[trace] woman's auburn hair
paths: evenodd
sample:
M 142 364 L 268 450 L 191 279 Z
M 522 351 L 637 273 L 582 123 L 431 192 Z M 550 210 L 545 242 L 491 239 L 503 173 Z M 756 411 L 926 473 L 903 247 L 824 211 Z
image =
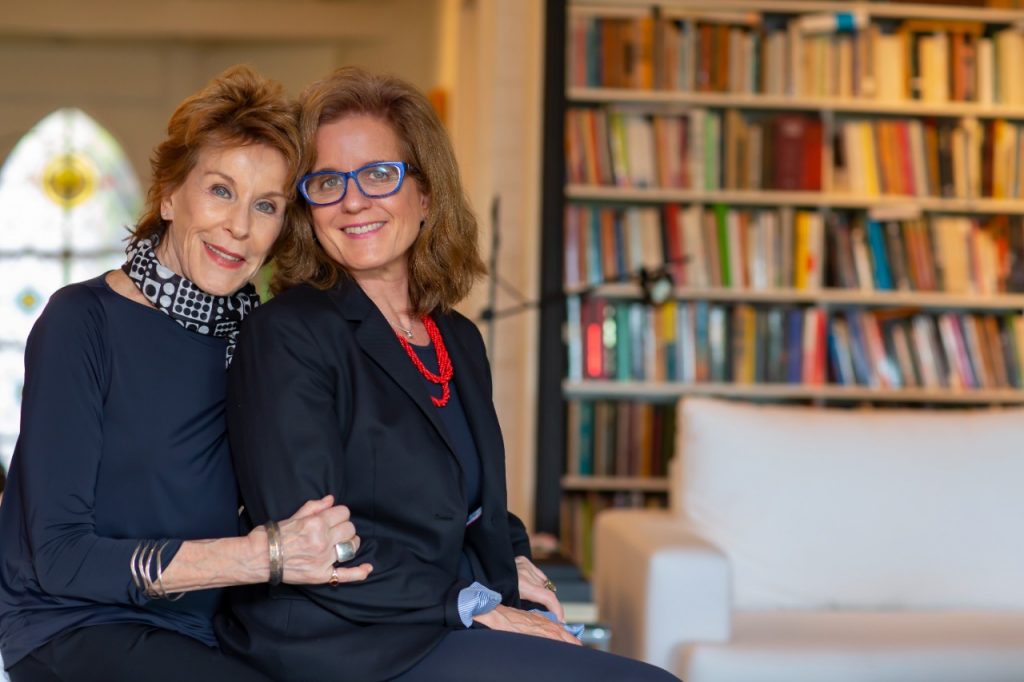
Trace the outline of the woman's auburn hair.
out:
M 428 214 L 409 253 L 409 291 L 412 314 L 423 315 L 437 311 L 446 312 L 467 296 L 476 280 L 486 272 L 478 247 L 478 225 L 463 189 L 453 148 L 447 132 L 427 98 L 413 86 L 397 77 L 374 74 L 357 67 L 342 67 L 327 77 L 308 86 L 299 96 L 299 127 L 305 150 L 303 173 L 309 172 L 315 167 L 317 133 L 320 127 L 351 115 L 370 115 L 386 122 L 397 136 L 406 163 L 410 166 L 407 179 L 413 179 L 429 200 Z M 302 217 L 283 241 L 277 253 L 271 291 L 277 293 L 303 283 L 322 289 L 332 288 L 349 276 L 343 266 L 328 256 L 315 238 L 310 207 L 303 202 Z
M 296 185 L 302 165 L 297 103 L 287 96 L 281 84 L 263 76 L 249 66 L 240 65 L 229 68 L 213 79 L 202 89 L 184 100 L 173 113 L 168 123 L 166 139 L 155 148 L 150 159 L 152 178 L 141 219 L 133 230 L 130 239 L 132 245 L 143 239 L 163 238 L 170 223 L 161 217 L 161 203 L 184 183 L 204 150 L 238 147 L 255 144 L 263 144 L 281 153 L 288 166 L 288 182 L 284 190 L 288 199 L 282 231 L 266 259 L 271 258 L 280 244 L 293 230 L 298 217 L 298 206 L 295 201 Z

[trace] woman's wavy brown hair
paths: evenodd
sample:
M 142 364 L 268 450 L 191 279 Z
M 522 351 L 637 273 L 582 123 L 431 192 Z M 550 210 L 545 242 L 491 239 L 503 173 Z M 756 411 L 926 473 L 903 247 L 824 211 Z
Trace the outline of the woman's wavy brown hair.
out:
M 295 201 L 296 185 L 302 165 L 296 103 L 286 96 L 280 84 L 264 77 L 248 66 L 234 66 L 226 70 L 180 104 L 169 120 L 166 139 L 157 146 L 151 156 L 152 183 L 148 191 L 144 211 L 130 238 L 132 244 L 142 239 L 162 238 L 169 225 L 160 215 L 160 202 L 183 184 L 204 149 L 263 144 L 280 152 L 288 164 L 288 184 L 284 189 L 288 199 L 282 232 L 267 259 L 273 256 L 274 251 L 293 230 L 299 214 L 299 208 Z
M 321 126 L 354 114 L 375 116 L 389 124 L 399 141 L 405 161 L 411 166 L 409 175 L 429 198 L 428 215 L 409 253 L 409 283 L 412 312 L 419 315 L 448 310 L 468 294 L 476 279 L 487 272 L 478 251 L 477 223 L 462 186 L 454 151 L 446 130 L 426 97 L 410 84 L 393 76 L 372 74 L 358 67 L 345 67 L 307 87 L 299 97 L 300 131 L 306 151 L 304 173 L 315 168 L 317 131 Z M 270 287 L 274 294 L 305 282 L 323 289 L 331 288 L 348 275 L 342 266 L 328 256 L 315 239 L 309 206 L 302 212 L 306 220 L 300 220 L 282 243 L 276 257 L 276 271 Z

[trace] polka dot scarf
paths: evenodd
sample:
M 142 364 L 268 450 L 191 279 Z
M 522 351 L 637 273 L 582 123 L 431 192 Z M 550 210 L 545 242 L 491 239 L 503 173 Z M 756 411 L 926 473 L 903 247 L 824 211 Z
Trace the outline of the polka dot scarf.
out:
M 241 322 L 259 303 L 259 297 L 253 285 L 248 284 L 230 296 L 213 296 L 199 289 L 194 283 L 160 264 L 155 253 L 157 240 L 141 239 L 127 248 L 127 260 L 121 268 L 154 306 L 184 328 L 198 333 L 227 339 L 225 368 L 230 366 L 236 344 Z

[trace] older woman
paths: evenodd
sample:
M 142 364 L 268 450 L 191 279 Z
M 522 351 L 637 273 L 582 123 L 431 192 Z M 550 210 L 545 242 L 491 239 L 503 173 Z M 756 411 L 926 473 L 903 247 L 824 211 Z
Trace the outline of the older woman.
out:
M 276 517 L 300 500 L 330 493 L 347 500 L 364 541 L 357 557 L 376 568 L 366 581 L 333 591 L 320 586 L 255 587 L 233 601 L 234 617 L 216 621 L 223 647 L 259 664 L 279 680 L 410 681 L 559 680 L 670 680 L 674 677 L 650 666 L 581 647 L 562 624 L 521 608 L 522 595 L 560 608 L 531 562 L 523 524 L 507 512 L 504 449 L 491 397 L 491 378 L 482 338 L 473 323 L 452 310 L 484 269 L 477 251 L 477 225 L 465 199 L 450 141 L 425 97 L 402 81 L 348 67 L 311 86 L 301 97 L 300 129 L 316 156 L 299 186 L 310 207 L 311 225 L 299 224 L 283 246 L 274 287 L 282 293 L 248 320 L 229 379 L 228 424 L 241 490 L 253 522 Z
M 314 585 L 363 579 L 370 567 L 334 568 L 340 550 L 359 545 L 347 510 L 323 495 L 274 518 L 291 517 L 238 536 L 238 497 L 224 426 L 225 369 L 233 354 L 239 323 L 259 302 L 250 282 L 290 223 L 289 201 L 300 160 L 295 111 L 278 86 L 243 67 L 228 71 L 181 105 L 170 119 L 167 139 L 155 150 L 146 212 L 133 234 L 124 268 L 57 291 L 28 337 L 21 430 L 0 515 L 0 648 L 13 682 L 116 680 L 266 680 L 262 674 L 218 651 L 211 622 L 223 586 L 273 581 Z

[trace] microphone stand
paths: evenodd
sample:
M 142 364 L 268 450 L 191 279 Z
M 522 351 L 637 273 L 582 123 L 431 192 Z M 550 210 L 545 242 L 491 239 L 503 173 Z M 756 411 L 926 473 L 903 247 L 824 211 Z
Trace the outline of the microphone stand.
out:
M 496 321 L 493 316 L 497 303 L 498 272 L 500 241 L 499 227 L 500 213 L 500 196 L 496 195 L 492 198 L 491 207 L 491 224 L 492 230 L 490 263 L 489 270 L 490 278 L 488 292 L 487 306 L 481 313 L 481 319 L 488 321 L 488 340 L 487 347 L 491 357 L 495 358 L 496 328 Z

